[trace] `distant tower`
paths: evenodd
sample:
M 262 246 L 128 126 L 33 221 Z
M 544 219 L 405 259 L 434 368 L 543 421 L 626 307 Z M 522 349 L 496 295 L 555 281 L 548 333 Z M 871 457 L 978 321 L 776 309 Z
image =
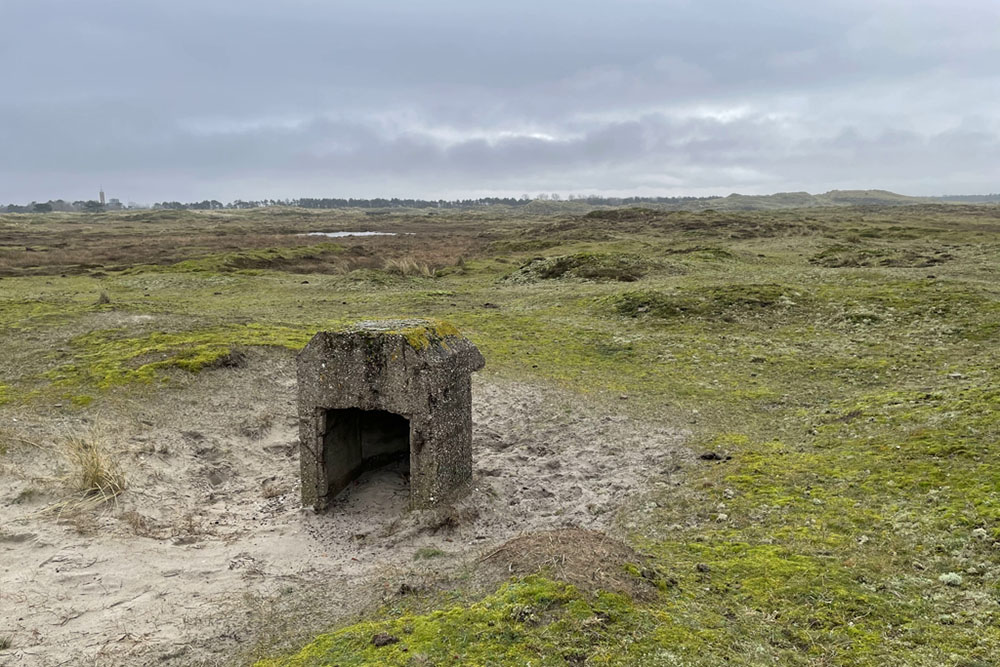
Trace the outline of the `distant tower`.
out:
M 106 202 L 105 201 L 105 193 L 103 190 L 103 186 L 100 187 L 99 200 L 101 205 L 104 206 Z

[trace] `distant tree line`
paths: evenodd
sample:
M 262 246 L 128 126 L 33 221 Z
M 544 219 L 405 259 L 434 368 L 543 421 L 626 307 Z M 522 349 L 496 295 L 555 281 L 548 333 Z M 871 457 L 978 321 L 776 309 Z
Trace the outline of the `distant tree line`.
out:
M 152 205 L 153 209 L 190 210 L 242 209 L 279 206 L 312 209 L 334 209 L 353 208 L 370 209 L 407 208 L 426 209 L 430 208 L 451 209 L 464 209 L 499 205 L 515 207 L 527 205 L 535 200 L 550 201 L 560 201 L 561 197 L 556 193 L 533 196 L 523 195 L 519 198 L 511 197 L 487 197 L 471 199 L 431 200 L 404 198 L 316 198 L 245 200 L 237 200 L 224 204 L 216 200 L 188 203 L 174 202 L 159 202 Z M 567 199 L 593 205 L 621 206 L 648 203 L 673 204 L 718 199 L 718 197 L 630 197 L 624 198 L 570 195 Z
M 226 203 L 214 199 L 195 202 L 166 201 L 154 203 L 151 208 L 165 210 L 205 210 L 246 209 L 264 207 L 298 207 L 310 209 L 334 209 L 351 208 L 374 209 L 397 208 L 416 208 L 465 209 L 492 206 L 524 206 L 534 201 L 559 201 L 563 198 L 557 193 L 545 193 L 534 196 L 524 195 L 520 197 L 486 197 L 473 199 L 431 200 L 404 198 L 310 198 L 288 199 L 236 200 Z M 0 209 L 8 213 L 91 212 L 140 208 L 148 208 L 132 204 L 124 206 L 114 200 L 104 205 L 94 200 L 69 202 L 62 200 L 52 200 L 43 203 L 33 202 L 26 205 L 11 204 Z M 614 197 L 570 195 L 565 199 L 597 206 L 624 206 L 655 203 L 676 205 L 691 202 L 712 200 L 720 197 Z
M 373 209 L 409 208 L 422 209 L 467 209 L 492 206 L 522 207 L 535 201 L 550 202 L 570 201 L 593 206 L 637 206 L 647 204 L 659 204 L 678 209 L 694 203 L 725 199 L 718 196 L 696 197 L 609 197 L 594 195 L 569 195 L 564 198 L 557 193 L 542 193 L 534 196 L 525 194 L 518 197 L 490 197 L 448 200 L 431 200 L 404 198 L 314 198 L 243 200 L 239 199 L 226 203 L 214 199 L 195 202 L 166 201 L 154 203 L 151 208 L 170 210 L 206 210 L 245 209 L 265 207 L 298 207 L 310 209 L 339 209 L 350 208 Z M 129 203 L 126 207 L 114 198 L 103 204 L 94 200 L 68 202 L 60 199 L 23 205 L 11 204 L 0 208 L 1 213 L 97 212 L 130 209 L 144 209 L 150 207 Z M 983 195 L 950 195 L 926 198 L 926 201 L 980 203 L 1000 202 L 1000 194 Z
M 0 211 L 11 213 L 39 213 L 62 212 L 98 212 L 110 210 L 120 210 L 127 208 L 115 199 L 103 204 L 96 200 L 80 200 L 71 202 L 60 199 L 46 202 L 34 202 L 24 205 L 10 204 L 0 208 Z

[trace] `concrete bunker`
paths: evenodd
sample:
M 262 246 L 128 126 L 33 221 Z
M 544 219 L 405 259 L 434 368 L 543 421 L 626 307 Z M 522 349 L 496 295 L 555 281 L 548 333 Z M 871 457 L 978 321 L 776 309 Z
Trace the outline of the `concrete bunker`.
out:
M 482 368 L 485 362 L 475 346 L 446 323 L 423 320 L 364 321 L 342 330 L 318 332 L 300 353 L 297 361 L 302 501 L 320 511 L 363 472 L 401 459 L 409 463 L 411 507 L 429 507 L 451 496 L 471 478 L 472 469 L 471 373 Z

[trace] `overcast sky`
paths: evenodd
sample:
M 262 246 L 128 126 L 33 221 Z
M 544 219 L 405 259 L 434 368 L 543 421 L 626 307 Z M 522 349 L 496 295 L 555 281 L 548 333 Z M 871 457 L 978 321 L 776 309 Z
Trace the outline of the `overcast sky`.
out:
M 0 0 L 0 203 L 95 198 L 99 186 L 124 201 L 376 196 L 457 197 L 548 192 L 661 195 L 693 195 L 882 187 L 909 194 L 1000 192 L 1000 2 L 996 0 L 775 0 L 622 0 L 609 1 L 341 0 Z

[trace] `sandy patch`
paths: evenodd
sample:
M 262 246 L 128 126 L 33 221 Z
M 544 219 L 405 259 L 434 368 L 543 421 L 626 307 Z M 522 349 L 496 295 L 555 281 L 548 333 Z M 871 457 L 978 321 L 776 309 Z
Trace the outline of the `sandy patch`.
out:
M 81 419 L 3 414 L 1 426 L 44 447 L 14 443 L 0 462 L 0 637 L 11 636 L 13 648 L 0 653 L 0 665 L 211 665 L 239 663 L 253 647 L 304 636 L 393 596 L 475 569 L 477 561 L 510 538 L 536 531 L 570 527 L 614 532 L 618 508 L 642 492 L 652 477 L 667 482 L 690 455 L 681 445 L 683 432 L 613 414 L 594 414 L 579 397 L 538 386 L 478 379 L 473 387 L 475 479 L 462 501 L 433 511 L 407 512 L 407 479 L 400 468 L 386 468 L 364 475 L 322 515 L 300 507 L 293 363 L 287 356 L 254 354 L 246 367 L 206 371 L 182 388 L 161 391 L 154 400 L 121 400 L 114 409 L 88 418 L 105 426 L 102 434 L 128 474 L 128 488 L 115 505 L 56 517 L 39 512 L 66 495 L 56 480 L 61 462 L 54 434 L 89 428 Z

